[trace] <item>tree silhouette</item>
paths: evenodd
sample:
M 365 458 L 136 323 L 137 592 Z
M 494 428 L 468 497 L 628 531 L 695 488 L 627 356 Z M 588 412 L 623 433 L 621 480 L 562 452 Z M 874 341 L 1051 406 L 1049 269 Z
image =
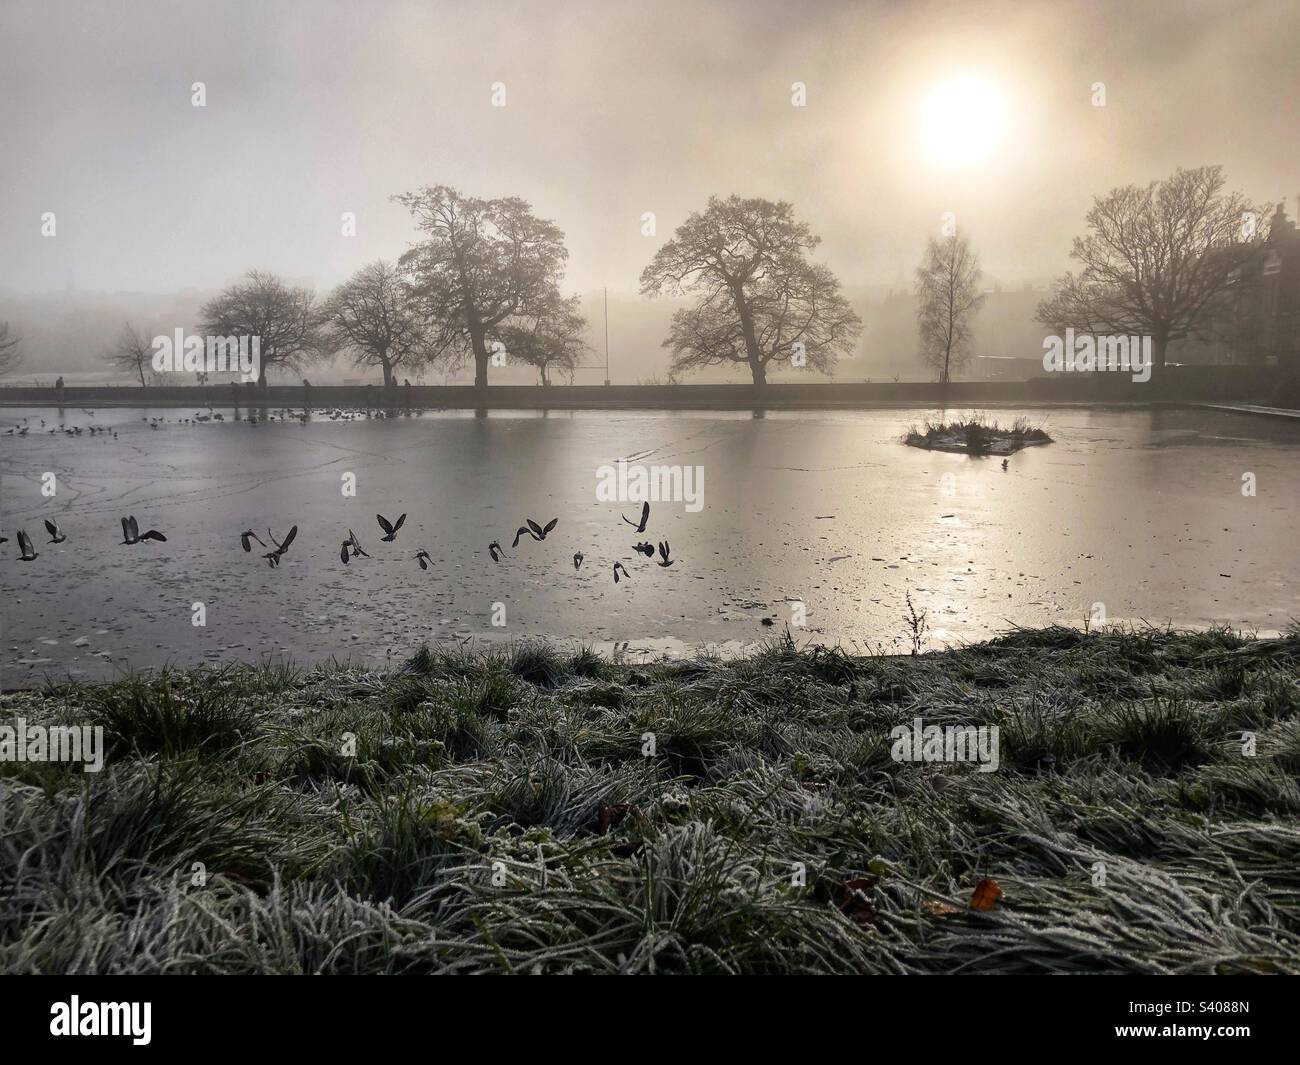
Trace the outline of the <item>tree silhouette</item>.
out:
M 471 356 L 475 367 L 475 388 L 486 389 L 491 340 L 496 327 L 512 317 L 534 318 L 558 289 L 567 257 L 563 232 L 552 222 L 535 217 L 528 202 L 516 197 L 489 199 L 466 197 L 448 186 L 436 186 L 393 197 L 409 209 L 426 239 L 412 246 L 399 260 L 429 326 L 432 349 L 456 368 Z
M 978 287 L 981 274 L 978 258 L 971 250 L 965 237 L 953 234 L 941 240 L 930 238 L 923 264 L 916 269 L 917 314 L 921 356 L 924 362 L 938 372 L 939 382 L 948 383 L 953 371 L 960 369 L 969 360 L 972 337 L 971 321 L 986 299 Z
M 850 352 L 862 324 L 840 292 L 838 280 L 827 267 L 811 263 L 807 257 L 821 242 L 804 223 L 795 221 L 790 203 L 732 196 L 724 200 L 712 197 L 703 213 L 692 213 L 660 249 L 641 275 L 641 292 L 647 296 L 693 294 L 698 297 L 693 306 L 675 312 L 665 346 L 673 351 L 672 375 L 689 369 L 731 363 L 748 365 L 755 387 L 764 387 L 769 363 L 786 364 L 830 373 L 839 354 Z
M 586 321 L 580 310 L 580 297 L 575 295 L 566 300 L 554 292 L 546 299 L 533 318 L 512 320 L 497 330 L 497 335 L 505 346 L 507 359 L 534 367 L 538 370 L 541 385 L 550 385 L 550 374 L 557 370 L 565 374 L 571 382 L 582 357 L 590 349 L 585 339 Z
M 122 328 L 111 346 L 101 357 L 111 365 L 122 372 L 137 376 L 142 387 L 147 387 L 145 373 L 147 368 L 151 366 L 153 353 L 150 341 L 129 322 L 124 322 Z
M 381 260 L 362 267 L 349 280 L 338 286 L 321 307 L 320 316 L 323 346 L 332 352 L 345 351 L 357 366 L 378 366 L 382 368 L 385 386 L 391 386 L 398 366 L 408 368 L 424 361 L 429 355 L 427 330 L 419 309 L 395 266 Z
M 274 274 L 255 270 L 245 274 L 245 280 L 229 287 L 201 308 L 202 330 L 210 336 L 258 337 L 260 348 L 259 388 L 265 389 L 268 371 L 272 366 L 297 371 L 305 364 L 321 357 L 326 350 L 319 328 L 320 322 L 311 290 L 288 285 Z
M 1101 335 L 1150 335 L 1154 367 L 1164 367 L 1168 342 L 1206 333 L 1223 310 L 1222 303 L 1238 271 L 1261 247 L 1252 222 L 1264 213 L 1237 193 L 1226 193 L 1222 166 L 1210 166 L 1190 170 L 1180 169 L 1163 181 L 1120 187 L 1095 200 L 1086 217 L 1089 233 L 1074 240 L 1071 256 L 1082 265 L 1079 274 L 1068 273 L 1058 281 L 1052 294 L 1038 306 L 1037 319 L 1052 328 Z

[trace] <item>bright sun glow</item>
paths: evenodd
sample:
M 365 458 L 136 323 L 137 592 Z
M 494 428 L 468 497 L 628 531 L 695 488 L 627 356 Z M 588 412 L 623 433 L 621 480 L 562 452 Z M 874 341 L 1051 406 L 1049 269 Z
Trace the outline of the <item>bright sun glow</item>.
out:
M 945 165 L 962 166 L 978 163 L 988 157 L 1000 142 L 1006 126 L 1006 108 L 1001 94 L 988 82 L 975 78 L 960 78 L 943 83 L 931 91 L 924 104 L 921 115 L 921 131 L 926 146 L 932 158 Z

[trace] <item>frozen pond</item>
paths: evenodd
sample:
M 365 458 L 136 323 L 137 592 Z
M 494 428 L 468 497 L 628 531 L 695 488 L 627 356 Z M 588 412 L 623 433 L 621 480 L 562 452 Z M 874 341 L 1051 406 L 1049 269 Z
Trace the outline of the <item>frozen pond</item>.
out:
M 1019 414 L 1044 423 L 1057 442 L 1001 461 L 907 449 L 899 437 L 928 410 L 775 413 L 619 412 L 433 414 L 389 420 L 232 422 L 179 423 L 191 410 L 68 409 L 62 421 L 87 430 L 77 437 L 46 431 L 60 422 L 54 409 L 0 409 L 0 580 L 4 597 L 0 658 L 6 688 L 58 677 L 108 675 L 125 668 L 239 659 L 397 659 L 426 641 L 515 639 L 537 635 L 652 652 L 704 645 L 730 651 L 791 627 L 797 638 L 906 651 L 905 593 L 929 616 L 929 646 L 986 637 L 1013 624 L 1081 623 L 1097 603 L 1110 619 L 1277 630 L 1300 615 L 1300 423 L 1197 409 L 994 411 L 1004 423 Z M 638 516 L 640 505 L 598 501 L 599 469 L 624 457 L 636 464 L 703 468 L 702 507 L 656 502 L 643 537 L 619 519 Z M 298 538 L 275 570 L 239 546 L 243 529 L 282 534 L 296 522 Z M 119 519 L 129 513 L 168 541 L 123 547 Z M 525 517 L 560 520 L 545 542 L 510 543 Z M 632 549 L 637 540 L 670 541 L 675 565 L 663 569 Z M 342 565 L 338 548 L 351 527 L 371 556 Z M 384 543 L 374 515 L 409 515 L 395 542 Z M 40 558 L 19 562 L 15 530 L 30 533 Z M 57 520 L 68 539 L 50 545 L 44 518 Z M 628 580 L 612 582 L 613 561 L 627 566 Z M 494 564 L 486 548 L 501 541 L 506 557 Z M 1243 495 L 1243 475 L 1254 474 L 1256 496 Z M 41 494 L 46 472 L 55 474 L 53 497 Z M 356 496 L 344 496 L 345 474 L 355 474 Z M 203 603 L 206 625 L 192 625 L 195 603 Z M 432 557 L 428 572 L 414 561 L 420 547 Z

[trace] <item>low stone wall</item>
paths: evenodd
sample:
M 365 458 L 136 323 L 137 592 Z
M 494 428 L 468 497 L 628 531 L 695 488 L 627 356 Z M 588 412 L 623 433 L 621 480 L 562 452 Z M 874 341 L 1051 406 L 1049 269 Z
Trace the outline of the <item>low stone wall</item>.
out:
M 752 386 L 740 384 L 623 385 L 494 385 L 482 397 L 470 386 L 411 386 L 408 403 L 419 408 L 478 409 L 736 409 L 820 409 L 882 406 L 963 407 L 1073 403 L 1146 403 L 1156 401 L 1267 402 L 1279 381 L 1279 371 L 1273 367 L 1172 366 L 1146 383 L 1135 383 L 1124 373 L 1071 374 L 1020 381 L 960 381 L 944 386 L 931 382 L 817 382 L 768 384 L 760 403 Z M 63 404 L 72 407 L 117 406 L 230 407 L 232 393 L 227 385 L 201 387 L 66 387 Z M 312 385 L 309 399 L 314 408 L 404 407 L 408 401 L 408 390 L 400 387 L 386 394 L 382 387 Z M 0 405 L 53 406 L 56 398 L 53 388 L 0 388 Z M 255 395 L 255 405 L 299 407 L 305 401 L 302 385 L 274 385 Z M 248 404 L 248 392 L 240 391 L 240 405 Z

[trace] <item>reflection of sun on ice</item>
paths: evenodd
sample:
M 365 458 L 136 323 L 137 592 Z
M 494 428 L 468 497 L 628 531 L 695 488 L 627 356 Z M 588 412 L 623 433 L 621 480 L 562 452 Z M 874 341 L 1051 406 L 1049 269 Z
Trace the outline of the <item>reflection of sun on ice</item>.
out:
M 933 159 L 946 165 L 966 165 L 983 160 L 996 148 L 1003 134 L 1006 122 L 1005 103 L 1000 93 L 989 83 L 978 78 L 964 77 L 944 82 L 932 90 L 926 99 L 921 112 L 921 132 L 927 149 Z

